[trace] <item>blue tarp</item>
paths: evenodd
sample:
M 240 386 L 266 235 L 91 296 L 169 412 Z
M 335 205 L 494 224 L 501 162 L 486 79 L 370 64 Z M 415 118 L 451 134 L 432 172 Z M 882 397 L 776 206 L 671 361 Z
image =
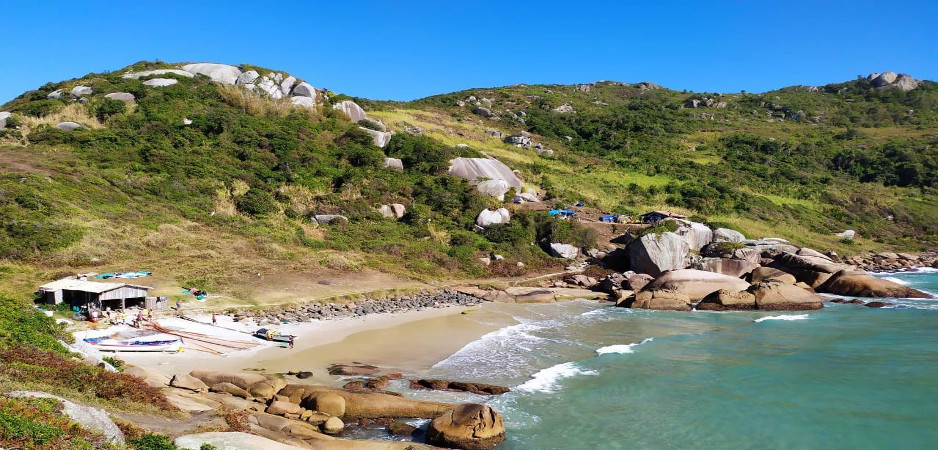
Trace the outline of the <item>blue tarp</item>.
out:
M 618 216 L 616 215 L 609 214 L 601 216 L 599 220 L 602 222 L 608 222 L 613 223 L 617 222 L 618 218 Z
M 555 216 L 559 215 L 564 216 L 575 216 L 575 212 L 571 211 L 573 210 L 568 210 L 557 209 L 553 210 L 550 210 L 549 213 L 550 216 Z

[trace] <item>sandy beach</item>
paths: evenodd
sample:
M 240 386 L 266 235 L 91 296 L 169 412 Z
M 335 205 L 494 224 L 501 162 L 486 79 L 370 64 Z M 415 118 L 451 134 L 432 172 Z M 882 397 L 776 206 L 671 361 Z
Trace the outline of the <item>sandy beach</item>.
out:
M 314 373 L 312 381 L 327 384 L 337 382 L 338 378 L 327 373 L 326 369 L 330 364 L 359 362 L 409 374 L 421 372 L 487 333 L 515 323 L 511 316 L 492 303 L 474 307 L 445 307 L 398 313 L 288 324 L 272 327 L 284 333 L 297 336 L 292 350 L 247 336 L 259 327 L 251 322 L 235 323 L 230 316 L 217 316 L 218 326 L 211 326 L 211 315 L 192 315 L 199 323 L 173 318 L 159 319 L 163 327 L 218 336 L 241 341 L 252 340 L 258 343 L 253 349 L 228 352 L 221 355 L 210 354 L 189 344 L 181 353 L 120 352 L 116 356 L 131 364 L 156 370 L 166 374 L 187 373 L 193 370 L 260 371 L 271 373 L 293 371 L 309 371 Z M 88 336 L 83 332 L 75 335 L 79 339 Z

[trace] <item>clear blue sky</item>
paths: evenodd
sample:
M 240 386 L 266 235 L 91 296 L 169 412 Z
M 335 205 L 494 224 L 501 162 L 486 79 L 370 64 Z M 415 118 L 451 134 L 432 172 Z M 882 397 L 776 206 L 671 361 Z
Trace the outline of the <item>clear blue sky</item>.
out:
M 249 63 L 287 71 L 318 86 L 361 97 L 404 100 L 469 88 L 525 83 L 574 83 L 600 80 L 651 81 L 676 89 L 725 92 L 758 92 L 795 84 L 823 84 L 848 80 L 876 71 L 892 70 L 931 80 L 938 80 L 938 0 L 876 1 L 608 1 L 374 1 L 174 1 L 62 1 L 0 0 L 0 61 L 0 104 L 45 83 L 120 68 L 140 60 Z

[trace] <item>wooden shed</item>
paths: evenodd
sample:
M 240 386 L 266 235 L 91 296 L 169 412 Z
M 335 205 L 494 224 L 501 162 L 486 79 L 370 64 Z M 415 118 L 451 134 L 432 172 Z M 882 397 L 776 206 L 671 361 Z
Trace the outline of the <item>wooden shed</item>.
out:
M 45 304 L 56 304 L 67 303 L 74 307 L 80 307 L 90 304 L 101 309 L 108 307 L 115 309 L 122 309 L 128 306 L 143 305 L 149 291 L 152 287 L 124 283 L 104 282 L 97 282 L 71 278 L 66 278 L 40 286 L 39 293 Z

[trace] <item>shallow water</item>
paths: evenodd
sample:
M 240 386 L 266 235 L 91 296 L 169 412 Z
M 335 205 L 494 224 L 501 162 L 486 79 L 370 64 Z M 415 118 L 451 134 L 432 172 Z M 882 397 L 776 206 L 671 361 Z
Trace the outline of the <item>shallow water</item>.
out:
M 876 309 L 853 305 L 827 304 L 823 310 L 807 312 L 691 312 L 644 311 L 606 307 L 590 302 L 498 306 L 520 323 L 485 335 L 434 366 L 430 375 L 503 384 L 514 388 L 512 392 L 496 398 L 436 393 L 420 395 L 448 401 L 486 401 L 505 415 L 509 436 L 501 449 L 730 448 L 934 448 L 938 434 L 938 300 L 889 300 L 899 307 Z M 919 289 L 938 293 L 938 273 L 884 274 Z

